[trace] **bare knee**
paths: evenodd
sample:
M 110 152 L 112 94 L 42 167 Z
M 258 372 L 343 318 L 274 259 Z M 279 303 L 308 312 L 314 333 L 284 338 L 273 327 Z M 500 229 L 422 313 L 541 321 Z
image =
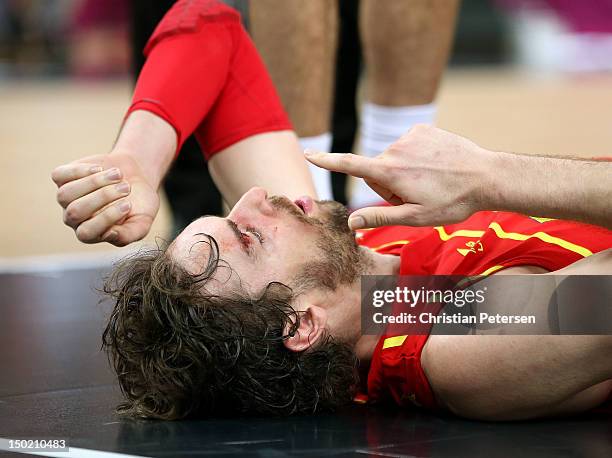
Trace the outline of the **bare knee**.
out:
M 368 100 L 376 104 L 395 106 L 428 104 L 433 101 L 439 82 L 447 61 L 454 33 L 454 25 L 459 3 L 454 0 L 424 0 L 407 2 L 403 0 L 387 0 L 381 3 L 375 0 L 364 0 L 361 5 L 360 18 L 360 31 L 363 44 L 367 71 L 366 88 Z

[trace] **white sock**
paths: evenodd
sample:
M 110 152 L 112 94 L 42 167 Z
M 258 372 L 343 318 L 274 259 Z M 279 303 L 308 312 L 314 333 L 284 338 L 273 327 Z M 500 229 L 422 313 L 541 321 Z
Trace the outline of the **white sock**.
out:
M 329 200 L 333 199 L 331 180 L 331 175 L 329 171 L 318 167 L 310 163 L 309 162 L 309 167 L 317 192 L 319 200 Z M 309 137 L 300 137 L 299 140 L 300 144 L 303 149 L 310 149 L 322 152 L 331 152 L 332 136 L 330 132 L 325 133 L 320 135 Z
M 383 106 L 365 102 L 362 107 L 360 122 L 360 153 L 365 156 L 373 157 L 378 155 L 416 124 L 422 123 L 433 124 L 436 114 L 436 107 L 434 103 L 423 105 L 396 107 Z M 377 194 L 361 179 L 357 179 L 356 185 L 353 189 L 349 204 L 349 208 L 359 208 L 380 202 L 382 198 Z

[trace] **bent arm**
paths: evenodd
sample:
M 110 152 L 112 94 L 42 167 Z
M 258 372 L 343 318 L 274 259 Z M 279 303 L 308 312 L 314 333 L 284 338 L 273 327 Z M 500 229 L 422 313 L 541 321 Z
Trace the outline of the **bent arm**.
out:
M 512 420 L 577 413 L 590 409 L 604 402 L 612 392 L 612 337 L 609 325 L 606 335 L 546 335 L 546 328 L 538 327 L 542 335 L 518 335 L 527 328 L 498 327 L 500 335 L 484 335 L 491 331 L 475 331 L 476 335 L 432 335 L 423 349 L 422 364 L 439 403 L 456 414 L 471 418 L 489 420 Z M 605 275 L 612 271 L 612 248 L 588 257 L 550 274 L 519 276 L 508 282 L 495 281 L 499 274 L 476 284 L 480 287 L 488 283 L 487 302 L 481 311 L 500 312 L 522 309 L 522 313 L 538 316 L 537 321 L 547 321 L 552 296 L 559 292 L 558 283 L 563 276 L 582 275 Z M 596 306 L 600 308 L 610 290 L 602 277 L 600 296 Z M 575 314 L 575 306 L 580 306 L 582 315 L 589 312 L 584 302 L 567 304 Z M 528 278 L 540 278 L 532 284 L 538 288 L 505 288 L 509 286 L 527 286 Z M 510 268 L 505 274 L 520 274 L 524 271 Z
M 227 7 L 220 5 L 222 16 L 216 14 L 214 21 L 208 23 L 206 17 L 197 20 L 193 28 L 175 29 L 168 19 L 172 11 L 163 19 L 146 48 L 147 60 L 137 83 L 129 113 L 145 109 L 164 122 L 149 122 L 148 129 L 138 129 L 128 122 L 123 129 L 130 129 L 130 133 L 120 135 L 131 138 L 128 151 L 135 155 L 152 158 L 151 173 L 161 179 L 169 167 L 176 151 L 191 134 L 195 135 L 208 159 L 213 178 L 229 205 L 233 206 L 244 193 L 254 186 L 262 186 L 270 192 L 299 196 L 305 194 L 316 195 L 310 174 L 294 134 L 265 68 L 246 33 L 239 23 L 236 14 Z M 153 151 L 142 151 L 151 143 L 147 138 L 155 128 L 154 134 L 168 136 L 170 125 L 175 136 L 174 149 L 167 140 Z M 177 2 L 175 10 L 186 2 Z
M 315 195 L 310 176 L 288 121 L 279 102 L 275 104 L 276 110 L 268 110 L 262 99 L 275 102 L 276 94 L 263 65 L 245 65 L 235 69 L 239 57 L 248 64 L 259 59 L 239 21 L 238 13 L 221 3 L 202 3 L 179 0 L 162 20 L 145 49 L 147 59 L 137 82 L 132 102 L 117 140 L 110 153 L 86 157 L 58 167 L 51 174 L 58 188 L 57 199 L 63 209 L 64 223 L 74 229 L 79 240 L 88 243 L 108 242 L 120 246 L 139 240 L 147 234 L 159 208 L 158 189 L 177 152 L 186 138 L 195 133 L 209 156 L 216 154 L 215 166 L 217 182 L 229 204 L 233 205 L 245 191 L 256 185 L 267 187 L 271 192 L 295 195 L 308 194 Z M 245 99 L 260 108 L 259 112 L 245 112 Z M 260 122 L 257 129 L 244 127 L 247 122 Z M 256 88 L 251 87 L 255 77 L 264 83 Z M 271 115 L 278 121 L 275 125 L 265 123 Z M 266 137 L 265 143 L 254 141 L 257 137 Z M 245 79 L 236 84 L 237 73 Z M 227 88 L 230 78 L 235 86 Z M 246 76 L 244 69 L 252 71 Z M 238 42 L 244 45 L 236 49 Z

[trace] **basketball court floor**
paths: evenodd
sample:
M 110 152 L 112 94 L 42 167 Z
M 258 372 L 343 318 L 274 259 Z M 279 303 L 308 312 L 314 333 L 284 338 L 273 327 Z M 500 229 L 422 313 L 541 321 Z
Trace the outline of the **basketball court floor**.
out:
M 55 267 L 51 269 L 38 268 L 19 273 L 6 270 L 0 277 L 0 436 L 0 456 L 15 457 L 20 455 L 9 451 L 9 439 L 66 439 L 70 452 L 41 451 L 40 456 L 96 458 L 131 456 L 156 457 L 233 456 L 247 457 L 304 456 L 331 457 L 365 456 L 382 457 L 510 457 L 582 456 L 608 458 L 612 455 L 612 412 L 600 410 L 574 418 L 511 423 L 474 422 L 412 410 L 386 409 L 355 405 L 335 414 L 281 418 L 248 417 L 207 419 L 171 422 L 133 420 L 117 416 L 113 410 L 121 397 L 104 355 L 100 350 L 101 334 L 111 304 L 102 302 L 96 289 L 101 283 L 104 268 L 64 269 Z

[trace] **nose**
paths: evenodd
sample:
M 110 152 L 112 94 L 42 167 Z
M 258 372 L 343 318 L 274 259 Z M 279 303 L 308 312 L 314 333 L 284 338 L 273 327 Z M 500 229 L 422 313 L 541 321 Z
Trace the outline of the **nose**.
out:
M 267 198 L 267 192 L 264 188 L 260 187 L 253 187 L 246 192 L 244 196 L 248 196 L 256 201 L 260 202 L 261 201 L 265 201 Z
M 268 195 L 266 190 L 260 187 L 253 187 L 243 195 L 236 205 L 235 205 L 230 214 L 242 213 L 244 212 L 251 213 L 255 210 L 265 214 L 271 214 L 272 208 L 270 204 L 267 200 Z

